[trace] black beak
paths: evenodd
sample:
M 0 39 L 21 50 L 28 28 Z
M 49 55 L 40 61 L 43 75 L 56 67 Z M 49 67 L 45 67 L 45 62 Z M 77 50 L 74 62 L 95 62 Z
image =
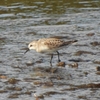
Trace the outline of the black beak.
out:
M 24 54 L 26 54 L 29 50 L 29 49 L 28 47 Z

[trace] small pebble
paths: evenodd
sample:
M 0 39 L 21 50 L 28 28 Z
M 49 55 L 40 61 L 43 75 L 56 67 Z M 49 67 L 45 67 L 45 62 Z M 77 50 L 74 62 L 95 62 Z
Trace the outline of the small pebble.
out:
M 0 79 L 7 79 L 7 76 L 3 75 L 0 75 Z
M 65 67 L 65 62 L 59 62 L 57 65 L 57 66 L 64 67 Z
M 50 72 L 53 73 L 57 72 L 57 68 L 52 68 L 51 67 Z
M 53 82 L 49 81 L 48 81 L 44 83 L 45 85 L 46 86 L 50 86 L 48 87 L 53 86 Z
M 100 64 L 100 61 L 93 61 L 93 63 L 98 64 Z
M 78 68 L 78 62 L 77 64 L 76 62 L 72 64 L 68 64 L 70 68 L 71 67 L 74 68 Z
M 41 85 L 43 83 L 40 81 L 34 81 L 33 84 L 36 85 Z
M 28 66 L 32 66 L 34 63 L 31 61 L 29 61 L 25 64 Z
M 97 66 L 96 69 L 98 71 L 100 71 L 100 66 Z
M 0 90 L 0 93 L 7 93 L 9 91 L 4 90 Z
M 89 43 L 93 46 L 97 46 L 100 45 L 100 42 L 94 41 L 96 42 L 93 42 Z
M 88 33 L 87 36 L 93 36 L 95 34 L 93 33 Z
M 34 63 L 42 63 L 42 59 L 38 60 Z
M 100 75 L 100 71 L 99 71 L 95 73 L 98 75 Z
M 35 96 L 36 100 L 39 100 L 39 98 L 41 99 L 45 98 L 44 97 L 42 94 L 38 96 L 35 94 L 34 93 L 34 98 Z
M 84 72 L 85 76 L 89 75 L 88 74 L 88 72 Z
M 25 94 L 30 95 L 31 95 L 31 92 L 30 91 L 26 91 Z
M 14 94 L 12 94 L 7 98 L 18 98 L 18 95 Z
M 14 78 L 11 78 L 7 81 L 11 84 L 16 84 L 18 80 Z

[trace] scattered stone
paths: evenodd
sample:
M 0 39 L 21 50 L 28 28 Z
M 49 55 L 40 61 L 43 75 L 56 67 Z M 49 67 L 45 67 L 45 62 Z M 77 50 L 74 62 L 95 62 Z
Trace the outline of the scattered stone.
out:
M 49 86 L 49 87 L 53 86 L 53 82 L 49 81 L 48 81 L 44 83 L 46 85 L 44 86 Z
M 70 68 L 71 67 L 74 68 L 78 68 L 78 62 L 77 64 L 76 62 L 72 64 L 68 64 Z
M 11 84 L 15 84 L 20 80 L 18 80 L 14 78 L 11 78 L 7 81 Z
M 34 80 L 38 80 L 38 78 L 24 78 L 23 80 L 26 82 L 33 82 Z
M 97 66 L 96 69 L 98 71 L 100 71 L 100 66 Z
M 34 100 L 39 100 L 38 96 L 35 94 L 34 93 L 34 97 L 37 99 Z
M 88 74 L 88 72 L 84 72 L 85 76 L 89 75 Z
M 42 99 L 45 97 L 43 95 L 39 95 L 38 98 Z M 38 99 L 38 100 L 39 100 L 40 99 Z
M 99 71 L 95 73 L 98 75 L 100 75 L 100 71 Z
M 65 67 L 65 62 L 59 62 L 57 65 L 57 66 L 64 67 Z
M 100 88 L 100 83 L 96 84 L 95 83 L 91 83 L 87 85 L 89 88 Z
M 19 65 L 15 64 L 17 65 L 14 64 L 10 66 L 14 67 L 12 68 L 20 68 Z
M 3 61 L 0 61 L 0 63 L 3 63 Z
M 93 33 L 88 33 L 87 36 L 92 36 L 96 34 Z
M 3 75 L 0 75 L 0 79 L 7 79 L 7 76 Z
M 2 37 L 0 37 L 0 42 L 5 42 L 6 38 Z
M 49 87 L 53 86 L 53 82 L 49 81 L 45 82 L 36 81 L 35 80 L 34 85 L 43 85 L 47 87 L 48 85 Z
M 40 60 L 36 61 L 36 63 L 43 63 L 41 62 L 43 61 Z
M 56 94 L 63 94 L 61 92 L 51 91 L 44 93 L 44 95 L 48 95 L 48 96 Z
M 100 83 L 96 84 L 95 83 L 91 83 L 89 84 L 85 84 L 77 86 L 79 88 L 100 88 Z
M 35 85 L 41 85 L 43 83 L 40 81 L 36 81 L 32 83 Z
M 100 88 L 100 83 L 96 84 L 94 83 L 90 83 L 88 84 L 76 85 L 72 85 L 72 87 L 65 89 L 64 89 L 61 91 L 72 90 L 73 91 L 74 90 L 81 89 L 94 88 L 98 88 L 96 89 Z
M 0 90 L 0 93 L 5 93 L 9 91 L 4 90 Z
M 57 68 L 52 68 L 51 67 L 50 72 L 53 73 L 57 72 Z
M 74 87 L 70 87 L 72 88 L 67 88 L 66 90 L 66 88 L 61 91 L 74 91 L 78 88 Z
M 91 55 L 95 54 L 93 52 L 85 51 L 78 51 L 73 55 L 78 56 L 79 56 L 83 54 L 93 54 Z
M 63 77 L 59 76 L 55 77 L 57 78 L 57 80 L 65 79 Z
M 65 79 L 60 75 L 53 75 L 55 76 L 50 76 L 49 79 L 51 80 L 55 79 L 60 80 Z
M 44 77 L 45 75 L 45 73 L 40 72 L 36 72 L 35 71 L 34 76 Z
M 36 71 L 40 71 L 44 68 L 40 67 L 34 67 L 33 70 Z
M 93 61 L 93 63 L 98 64 L 100 64 L 100 61 Z
M 77 62 L 89 62 L 91 60 L 84 60 L 80 58 L 76 59 L 71 59 L 68 61 Z
M 34 63 L 31 61 L 29 61 L 25 64 L 28 66 L 32 66 Z
M 21 91 L 23 89 L 19 87 L 6 87 L 7 90 L 11 90 L 15 91 L 13 90 L 17 91 Z
M 12 94 L 7 98 L 18 98 L 18 95 L 16 94 Z
M 35 94 L 34 93 L 34 98 L 35 96 L 36 100 L 39 100 L 39 98 L 42 99 L 44 99 L 44 96 L 42 94 L 38 96 Z
M 86 96 L 78 96 L 79 99 L 87 99 Z
M 93 42 L 89 43 L 93 46 L 97 46 L 100 45 L 100 42 L 94 41 L 96 42 Z
M 31 95 L 31 92 L 30 91 L 26 91 L 25 94 L 30 95 Z

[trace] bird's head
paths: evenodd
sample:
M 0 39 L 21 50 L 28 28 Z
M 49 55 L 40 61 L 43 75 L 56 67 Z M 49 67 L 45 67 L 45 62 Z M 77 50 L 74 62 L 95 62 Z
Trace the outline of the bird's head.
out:
M 31 49 L 35 50 L 36 48 L 37 41 L 31 41 L 33 42 L 29 43 L 27 50 L 25 52 L 26 54 L 29 50 L 33 50 Z

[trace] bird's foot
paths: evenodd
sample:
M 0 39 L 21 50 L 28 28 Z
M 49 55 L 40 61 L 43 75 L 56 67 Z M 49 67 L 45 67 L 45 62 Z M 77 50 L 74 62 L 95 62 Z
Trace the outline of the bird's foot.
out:
M 62 61 L 60 60 L 59 58 L 58 63 Z

